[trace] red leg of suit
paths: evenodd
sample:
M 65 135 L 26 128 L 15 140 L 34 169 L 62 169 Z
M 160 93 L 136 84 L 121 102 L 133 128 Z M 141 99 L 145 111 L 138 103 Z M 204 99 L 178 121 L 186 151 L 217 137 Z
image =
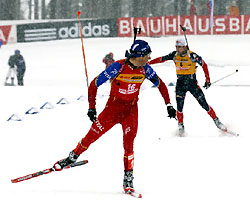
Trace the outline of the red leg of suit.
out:
M 123 136 L 124 156 L 124 167 L 126 171 L 129 170 L 133 170 L 134 162 L 134 153 L 133 148 L 134 140 L 136 136 L 138 127 L 138 111 L 137 104 L 132 107 L 130 112 L 121 123 L 122 125 L 123 132 Z
M 92 125 L 89 131 L 85 137 L 80 141 L 74 151 L 78 155 L 87 150 L 89 146 L 105 133 L 112 128 L 115 124 L 119 123 L 122 125 L 123 133 L 124 157 L 124 166 L 125 170 L 133 170 L 133 145 L 134 139 L 137 133 L 138 123 L 138 111 L 137 104 L 133 104 L 130 102 L 116 102 L 118 101 L 113 102 L 110 98 L 105 108 L 100 114 L 97 119 Z
M 217 117 L 216 114 L 211 106 L 209 106 L 209 111 L 206 112 L 210 115 L 210 116 L 213 120 L 214 119 Z
M 184 115 L 183 117 L 183 112 L 179 112 L 178 109 L 176 112 L 178 123 L 183 123 L 183 119 Z
M 115 119 L 115 114 L 112 114 L 112 108 L 108 107 L 106 107 L 100 114 L 97 119 L 92 125 L 90 129 L 86 135 L 78 144 L 74 152 L 79 155 L 86 150 L 87 150 L 90 145 L 91 144 L 101 137 L 101 136 L 109 130 L 116 124 Z

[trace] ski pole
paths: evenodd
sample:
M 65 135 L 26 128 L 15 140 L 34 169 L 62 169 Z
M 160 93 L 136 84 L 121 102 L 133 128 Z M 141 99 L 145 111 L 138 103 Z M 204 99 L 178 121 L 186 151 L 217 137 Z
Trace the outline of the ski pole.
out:
M 137 35 L 138 32 L 140 35 L 141 31 L 141 28 L 138 28 L 134 27 L 134 42 L 135 42 Z
M 186 28 L 181 25 L 180 26 L 184 34 L 185 40 L 187 44 L 187 48 L 189 51 L 189 48 L 187 38 L 185 33 L 186 29 Z
M 53 167 L 51 168 L 49 168 L 42 171 L 40 171 L 30 174 L 14 179 L 11 180 L 12 183 L 16 183 L 33 178 L 46 174 L 48 174 L 52 172 L 56 171 Z M 82 160 L 84 161 L 80 161 L 72 164 L 65 167 L 64 169 L 72 168 L 74 167 L 83 165 L 88 163 L 88 160 Z
M 82 29 L 80 20 L 80 16 L 81 12 L 80 11 L 76 12 L 78 13 L 79 24 L 81 37 L 82 49 L 83 56 L 85 69 L 85 73 L 86 77 L 87 87 L 89 87 L 88 76 L 87 72 L 87 68 L 85 54 L 83 43 Z
M 187 39 L 185 31 L 186 31 L 186 28 L 181 25 L 180 26 L 184 34 L 185 40 L 187 45 L 188 55 L 190 58 L 190 52 Z
M 234 74 L 238 72 L 238 69 L 236 69 L 236 71 L 221 78 L 211 83 L 211 85 L 216 83 Z

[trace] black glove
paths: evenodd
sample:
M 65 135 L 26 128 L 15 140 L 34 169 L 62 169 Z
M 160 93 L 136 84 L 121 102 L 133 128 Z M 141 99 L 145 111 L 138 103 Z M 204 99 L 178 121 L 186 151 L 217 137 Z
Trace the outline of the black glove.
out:
M 96 109 L 90 108 L 89 110 L 88 108 L 88 113 L 87 114 L 91 121 L 94 122 L 96 120 L 96 116 L 97 114 Z
M 173 118 L 176 118 L 176 111 L 171 104 L 167 104 L 167 110 L 169 115 L 167 116 L 171 118 L 169 119 Z
M 211 86 L 211 83 L 206 81 L 203 87 L 207 89 Z

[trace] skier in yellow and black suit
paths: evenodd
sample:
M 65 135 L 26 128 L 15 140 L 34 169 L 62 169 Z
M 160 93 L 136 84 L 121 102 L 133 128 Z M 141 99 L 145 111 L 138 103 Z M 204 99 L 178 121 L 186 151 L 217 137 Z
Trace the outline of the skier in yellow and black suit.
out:
M 149 64 L 163 63 L 168 60 L 173 60 L 175 64 L 177 77 L 176 90 L 177 114 L 179 134 L 181 135 L 184 133 L 183 114 L 183 108 L 184 104 L 185 96 L 188 91 L 194 96 L 201 106 L 201 107 L 205 109 L 210 116 L 214 121 L 217 127 L 222 130 L 226 130 L 226 128 L 220 121 L 216 115 L 212 107 L 208 105 L 203 92 L 198 83 L 196 79 L 196 66 L 197 62 L 202 67 L 205 74 L 206 81 L 205 82 L 204 88 L 208 89 L 211 86 L 209 73 L 207 65 L 203 59 L 200 56 L 193 52 L 188 50 L 186 42 L 184 39 L 177 39 L 176 42 L 176 50 L 165 56 L 159 57 L 150 61 Z

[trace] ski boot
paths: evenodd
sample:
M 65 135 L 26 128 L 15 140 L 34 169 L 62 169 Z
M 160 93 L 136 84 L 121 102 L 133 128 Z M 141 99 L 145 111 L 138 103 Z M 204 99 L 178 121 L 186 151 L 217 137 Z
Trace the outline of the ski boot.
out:
M 220 118 L 216 118 L 214 119 L 213 119 L 215 124 L 217 127 L 219 129 L 223 131 L 227 131 L 227 129 L 225 125 L 221 123 L 222 122 L 218 119 Z
M 69 165 L 72 165 L 70 164 L 75 163 L 79 156 L 80 155 L 77 155 L 73 152 L 75 151 L 72 151 L 68 154 L 70 155 L 66 158 L 56 162 L 53 167 L 56 171 L 60 171 L 62 170 Z
M 178 123 L 178 128 L 179 136 L 182 136 L 184 133 L 184 124 L 182 123 Z
M 133 193 L 135 192 L 133 185 L 133 179 L 134 179 L 133 175 L 133 171 L 123 171 L 125 172 L 124 175 L 123 185 L 124 191 L 126 194 Z

